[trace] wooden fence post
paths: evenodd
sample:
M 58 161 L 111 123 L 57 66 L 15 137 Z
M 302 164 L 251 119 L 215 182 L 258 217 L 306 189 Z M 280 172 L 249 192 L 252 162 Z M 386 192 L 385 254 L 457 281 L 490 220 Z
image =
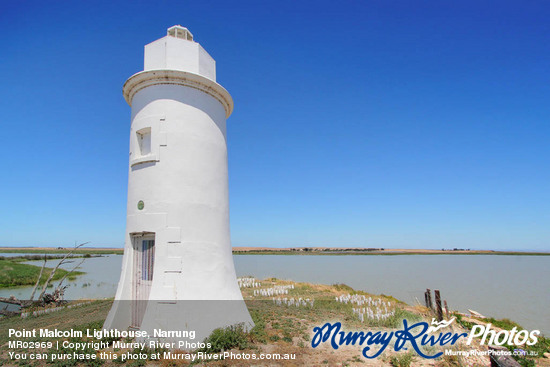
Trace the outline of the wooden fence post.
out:
M 424 293 L 424 300 L 426 303 L 426 307 L 430 308 L 430 302 L 428 302 L 428 291 L 427 291 L 425 292 Z
M 425 294 L 426 300 L 426 305 L 429 309 L 433 310 L 433 307 L 431 295 L 431 290 L 429 289 L 427 289 Z
M 441 299 L 439 290 L 434 290 L 435 297 L 435 301 L 436 313 L 438 321 L 442 321 L 443 319 L 442 307 L 441 303 Z

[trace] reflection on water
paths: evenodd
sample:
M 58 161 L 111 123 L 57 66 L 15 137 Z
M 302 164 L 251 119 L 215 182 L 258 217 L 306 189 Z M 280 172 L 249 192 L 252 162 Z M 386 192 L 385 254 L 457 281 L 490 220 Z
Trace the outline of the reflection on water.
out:
M 425 288 L 438 289 L 451 308 L 465 312 L 472 309 L 488 316 L 511 319 L 530 329 L 538 329 L 550 336 L 550 256 L 450 255 L 343 256 L 331 256 L 235 255 L 234 260 L 238 276 L 252 275 L 260 279 L 272 277 L 297 281 L 327 284 L 344 283 L 356 289 L 378 294 L 391 295 L 410 304 L 423 300 Z M 66 283 L 68 287 L 65 294 L 67 299 L 114 297 L 120 275 L 122 255 L 107 255 L 99 258 L 88 258 L 80 267 L 86 274 Z M 21 299 L 28 298 L 33 287 L 0 289 L 0 297 L 16 296 Z M 65 265 L 64 269 L 72 269 L 80 260 L 75 258 L 74 263 Z M 54 267 L 59 260 L 50 260 L 47 266 Z M 42 261 L 27 262 L 40 266 Z

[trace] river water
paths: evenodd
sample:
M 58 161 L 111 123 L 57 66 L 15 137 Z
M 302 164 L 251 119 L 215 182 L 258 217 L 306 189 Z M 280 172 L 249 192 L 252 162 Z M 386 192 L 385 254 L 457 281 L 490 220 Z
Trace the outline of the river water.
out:
M 272 277 L 297 281 L 327 284 L 344 283 L 356 289 L 376 294 L 391 295 L 410 304 L 423 301 L 425 288 L 440 289 L 442 298 L 447 301 L 450 307 L 466 313 L 469 308 L 487 316 L 512 319 L 528 329 L 538 329 L 550 336 L 550 256 L 449 255 L 340 256 L 290 255 L 234 255 L 237 276 L 251 275 L 261 279 Z M 69 287 L 65 294 L 67 299 L 114 297 L 121 269 L 122 255 L 108 255 L 103 257 L 89 258 L 81 265 L 81 270 L 87 273 L 68 283 Z M 0 298 L 12 295 L 24 300 L 30 295 L 31 287 L 0 289 Z M 75 262 L 64 267 L 70 269 L 80 260 L 75 258 Z M 48 266 L 55 266 L 58 260 L 48 261 Z M 28 262 L 41 266 L 40 262 Z

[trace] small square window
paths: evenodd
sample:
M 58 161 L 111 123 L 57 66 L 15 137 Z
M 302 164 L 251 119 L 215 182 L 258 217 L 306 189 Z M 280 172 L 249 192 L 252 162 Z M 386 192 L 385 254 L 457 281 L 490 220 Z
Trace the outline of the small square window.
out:
M 137 131 L 137 136 L 140 153 L 141 156 L 146 156 L 150 154 L 151 154 L 151 128 L 149 127 Z

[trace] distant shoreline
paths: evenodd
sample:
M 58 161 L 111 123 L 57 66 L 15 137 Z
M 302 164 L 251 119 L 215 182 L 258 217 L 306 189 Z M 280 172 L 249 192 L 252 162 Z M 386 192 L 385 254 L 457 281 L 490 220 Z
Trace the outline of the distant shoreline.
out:
M 308 251 L 284 250 L 238 250 L 238 248 L 233 248 L 233 255 L 286 255 L 290 256 L 294 255 L 301 256 L 309 256 L 313 255 L 326 256 L 392 256 L 415 255 L 489 255 L 512 256 L 550 256 L 550 252 L 532 252 L 510 251 L 478 251 L 474 250 L 470 251 L 452 251 L 430 250 L 400 250 L 366 251 L 356 250 L 342 251 L 324 250 L 320 251 L 316 250 Z
M 550 252 L 538 251 L 534 252 L 522 251 L 473 250 L 465 249 L 447 249 L 443 250 L 427 249 L 396 249 L 374 248 L 346 248 L 324 247 L 303 247 L 281 248 L 259 247 L 233 247 L 233 255 L 330 255 L 334 256 L 351 255 L 389 256 L 404 255 L 497 255 L 520 256 L 550 256 Z M 0 247 L 0 253 L 47 253 L 51 254 L 60 253 L 66 253 L 72 249 L 72 247 Z M 123 254 L 124 248 L 80 248 L 73 253 L 78 254 Z
M 0 253 L 25 253 L 48 254 L 65 254 L 73 250 L 73 254 L 95 254 L 99 255 L 104 254 L 122 254 L 124 250 L 123 248 L 81 248 L 74 250 L 74 247 L 67 247 L 0 247 Z

